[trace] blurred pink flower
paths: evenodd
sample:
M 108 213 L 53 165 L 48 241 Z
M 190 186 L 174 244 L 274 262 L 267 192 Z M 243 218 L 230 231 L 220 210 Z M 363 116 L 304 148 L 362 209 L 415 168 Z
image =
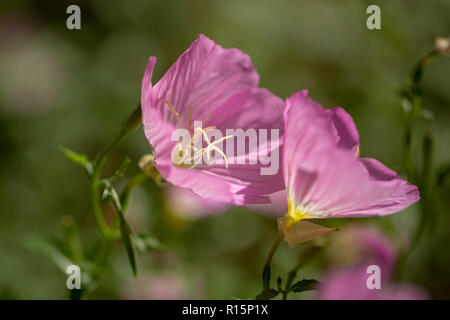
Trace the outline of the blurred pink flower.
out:
M 173 186 L 170 186 L 167 190 L 167 201 L 169 208 L 175 215 L 183 217 L 183 218 L 192 219 L 200 218 L 212 215 L 216 215 L 224 212 L 228 207 L 228 203 L 219 202 L 203 198 L 185 189 Z
M 395 264 L 395 255 L 394 248 L 390 241 L 380 232 L 376 228 L 358 225 L 349 228 L 345 234 L 336 235 L 335 239 L 339 244 L 341 252 L 353 252 L 357 257 L 357 261 L 353 261 L 352 265 L 331 269 L 322 279 L 318 288 L 318 298 L 327 300 L 331 299 L 346 300 L 352 299 L 359 300 L 370 300 L 374 299 L 389 300 L 401 300 L 406 299 L 411 300 L 424 299 L 428 299 L 428 295 L 422 290 L 414 286 L 407 284 L 392 284 L 391 279 Z M 380 273 L 380 289 L 369 289 L 367 285 L 367 281 L 371 274 L 367 272 L 368 267 L 373 265 L 378 266 Z M 335 254 L 336 248 L 331 247 L 330 250 Z
M 381 268 L 381 289 L 369 289 L 366 284 L 367 280 L 370 275 L 366 272 L 368 267 L 373 263 L 364 263 L 359 266 L 350 269 L 336 270 L 329 273 L 321 282 L 318 288 L 318 298 L 322 300 L 422 300 L 430 298 L 423 290 L 411 285 L 403 284 L 398 285 L 389 283 L 390 274 L 385 270 Z
M 419 193 L 417 187 L 402 179 L 393 171 L 389 169 L 375 159 L 359 157 L 359 136 L 351 116 L 341 108 L 324 109 L 307 97 L 307 90 L 292 95 L 287 99 L 284 117 L 285 121 L 285 130 L 283 160 L 283 166 L 289 209 L 287 216 L 293 224 L 303 219 L 314 218 L 363 217 L 387 215 L 403 209 L 419 200 Z
M 202 164 L 189 169 L 173 163 L 171 155 L 177 143 L 170 138 L 175 128 L 185 128 L 192 134 L 192 121 L 199 121 L 224 133 L 226 129 L 268 129 L 279 129 L 280 142 L 283 135 L 283 101 L 265 89 L 258 88 L 259 77 L 248 56 L 236 49 L 225 49 L 201 34 L 178 59 L 160 80 L 153 87 L 151 80 L 156 58 L 150 57 L 142 84 L 141 102 L 145 135 L 154 149 L 156 167 L 164 178 L 176 186 L 190 190 L 200 196 L 208 199 L 240 205 L 270 202 L 268 194 L 284 189 L 281 169 L 274 175 L 261 175 L 261 164 L 234 164 L 233 159 L 228 159 L 229 165 L 210 165 Z M 270 144 L 270 150 L 279 150 L 279 141 L 274 145 Z M 244 150 L 246 158 L 258 150 Z

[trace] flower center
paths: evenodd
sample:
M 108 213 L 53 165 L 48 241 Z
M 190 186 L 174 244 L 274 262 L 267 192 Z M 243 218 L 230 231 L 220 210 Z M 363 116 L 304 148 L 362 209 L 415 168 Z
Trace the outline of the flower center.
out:
M 175 156 L 172 160 L 174 165 L 181 168 L 192 168 L 202 162 L 203 155 L 206 153 L 208 163 L 211 158 L 211 152 L 214 151 L 221 155 L 224 161 L 225 166 L 228 170 L 228 164 L 227 157 L 225 154 L 217 145 L 228 139 L 234 137 L 231 135 L 222 137 L 211 142 L 210 138 L 208 136 L 206 132 L 217 128 L 213 126 L 204 128 L 200 127 L 195 128 L 189 144 L 183 144 L 179 141 L 175 147 L 176 149 Z M 177 120 L 177 127 L 180 127 L 182 122 L 180 116 L 173 106 L 168 100 L 164 99 L 164 101 L 168 106 L 170 110 Z M 192 126 L 191 107 L 188 110 L 188 120 L 189 132 L 192 132 Z M 207 145 L 204 147 L 199 147 L 195 145 L 198 138 L 205 141 Z M 202 125 L 209 121 L 210 115 L 202 121 Z M 200 145 L 204 145 L 202 140 Z
M 288 229 L 294 224 L 299 222 L 304 219 L 308 219 L 311 218 L 310 212 L 309 211 L 304 209 L 300 206 L 294 206 L 294 202 L 288 197 L 288 212 L 286 213 L 286 217 L 290 218 L 287 222 L 286 227 Z

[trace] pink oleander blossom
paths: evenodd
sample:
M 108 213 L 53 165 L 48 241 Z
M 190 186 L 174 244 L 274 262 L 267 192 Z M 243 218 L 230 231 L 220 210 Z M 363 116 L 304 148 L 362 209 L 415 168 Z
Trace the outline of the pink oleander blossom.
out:
M 285 123 L 285 130 L 283 160 L 283 166 L 289 209 L 287 216 L 292 224 L 303 219 L 317 218 L 359 217 L 381 216 L 397 212 L 420 200 L 417 187 L 402 179 L 394 172 L 375 159 L 359 157 L 359 136 L 351 116 L 341 108 L 325 109 L 308 98 L 306 90 L 293 95 L 287 99 L 284 117 Z
M 200 121 L 202 125 L 217 129 L 224 133 L 226 129 L 255 129 L 278 130 L 281 142 L 284 130 L 282 115 L 284 107 L 282 100 L 275 96 L 266 89 L 258 88 L 259 77 L 248 56 L 236 49 L 225 49 L 201 34 L 169 69 L 166 74 L 153 86 L 151 79 L 156 60 L 155 56 L 150 58 L 143 78 L 141 100 L 144 132 L 154 151 L 156 167 L 164 178 L 174 185 L 191 191 L 200 196 L 208 199 L 240 205 L 270 202 L 268 194 L 284 189 L 281 166 L 281 152 L 278 160 L 280 169 L 273 175 L 261 175 L 262 164 L 237 164 L 236 159 L 225 157 L 225 164 L 203 164 L 188 168 L 182 166 L 173 161 L 172 152 L 178 143 L 170 138 L 175 128 L 183 128 L 194 134 L 193 121 Z M 280 142 L 276 141 L 267 146 L 269 150 L 268 154 L 279 152 Z M 259 150 L 248 149 L 235 157 L 249 157 Z M 208 136 L 206 129 L 200 132 Z

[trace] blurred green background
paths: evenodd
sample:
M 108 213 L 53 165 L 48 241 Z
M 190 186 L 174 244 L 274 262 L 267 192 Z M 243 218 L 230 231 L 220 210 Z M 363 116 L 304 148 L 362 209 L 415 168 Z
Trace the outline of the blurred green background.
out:
M 435 36 L 450 36 L 450 2 L 446 0 L 421 1 L 287 0 L 118 1 L 39 1 L 1 0 L 0 5 L 0 299 L 64 299 L 68 297 L 65 274 L 47 257 L 29 249 L 29 243 L 40 239 L 62 239 L 61 216 L 74 216 L 86 254 L 93 250 L 100 237 L 92 212 L 87 178 L 82 169 L 69 161 L 57 149 L 62 144 L 92 157 L 113 138 L 122 123 L 139 102 L 142 77 L 149 55 L 158 57 L 154 78 L 155 82 L 199 34 L 203 33 L 224 47 L 236 47 L 250 55 L 261 77 L 261 85 L 283 98 L 306 87 L 311 97 L 326 107 L 342 106 L 353 116 L 360 134 L 362 156 L 376 158 L 401 174 L 405 174 L 401 151 L 406 118 L 399 94 L 415 62 L 433 47 Z M 151 232 L 166 246 L 164 250 L 145 253 L 138 256 L 139 277 L 134 281 L 122 242 L 114 242 L 110 263 L 89 298 L 159 297 L 138 293 L 157 284 L 181 298 L 251 298 L 261 289 L 260 274 L 265 255 L 277 233 L 275 221 L 269 215 L 245 208 L 234 208 L 225 214 L 201 219 L 189 219 L 167 208 L 166 193 L 150 181 L 134 190 L 126 214 L 134 231 Z M 450 180 L 442 175 L 441 184 L 433 190 L 433 216 L 416 249 L 406 262 L 402 280 L 421 286 L 434 298 L 450 298 L 450 258 L 448 247 L 450 240 Z M 434 138 L 433 179 L 450 163 L 450 58 L 438 56 L 429 63 L 423 80 L 423 106 L 434 115 L 434 120 L 419 120 L 414 129 L 413 151 L 417 169 L 421 168 L 423 135 L 428 129 Z M 357 219 L 378 226 L 398 244 L 405 243 L 415 231 L 419 220 L 420 203 L 402 212 L 385 218 Z M 104 171 L 112 173 L 126 154 L 132 159 L 129 175 L 138 171 L 138 158 L 150 150 L 141 129 L 114 151 Z M 295 263 L 300 248 L 291 250 L 284 243 L 275 256 L 274 273 L 284 275 Z M 370 3 L 381 6 L 382 30 L 366 29 L 366 8 Z M 81 7 L 81 30 L 68 30 L 66 9 L 72 3 Z M 325 258 L 320 258 L 302 271 L 302 277 L 318 277 L 326 265 Z M 322 223 L 341 227 L 341 233 L 354 220 L 336 220 Z

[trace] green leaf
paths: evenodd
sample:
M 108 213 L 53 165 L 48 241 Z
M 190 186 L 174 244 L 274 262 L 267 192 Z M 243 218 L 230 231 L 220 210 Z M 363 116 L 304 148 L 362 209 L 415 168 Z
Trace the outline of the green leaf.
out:
M 134 244 L 131 238 L 132 236 L 131 228 L 129 226 L 123 214 L 123 209 L 118 195 L 116 190 L 110 185 L 108 180 L 105 180 L 106 186 L 105 190 L 109 190 L 110 195 L 109 199 L 114 206 L 117 212 L 119 219 L 121 236 L 124 243 L 132 270 L 135 277 L 137 275 L 136 258 L 135 253 Z
M 131 230 L 128 224 L 124 218 L 122 213 L 120 211 L 119 215 L 120 221 L 120 228 L 123 242 L 124 242 L 126 249 L 131 268 L 132 268 L 133 275 L 136 276 L 137 274 L 136 258 L 135 253 L 134 246 L 131 237 Z
M 111 192 L 111 199 L 116 209 L 119 216 L 120 225 L 120 229 L 123 241 L 125 245 L 130 264 L 134 276 L 138 275 L 137 274 L 136 259 L 134 246 L 133 242 L 131 238 L 132 234 L 131 229 L 128 224 L 124 217 L 120 200 L 118 195 L 115 189 L 111 187 L 108 188 Z
M 88 161 L 88 157 L 86 155 L 77 153 L 63 146 L 59 146 L 60 151 L 69 159 L 75 163 L 76 163 L 82 166 L 85 166 L 89 160 Z
M 271 269 L 270 265 L 265 265 L 263 271 L 262 277 L 263 283 L 263 287 L 264 289 L 268 289 L 270 285 L 271 273 Z
M 281 276 L 278 276 L 277 281 L 277 286 L 279 290 L 281 289 L 282 281 Z
M 84 154 L 77 153 L 63 146 L 59 146 L 59 150 L 70 160 L 73 162 L 82 166 L 85 168 L 89 176 L 91 176 L 93 172 L 93 165 L 86 155 Z
M 318 284 L 318 281 L 317 281 L 313 279 L 304 279 L 295 283 L 290 287 L 289 291 L 298 292 L 308 291 L 311 290 L 315 290 L 315 288 Z
M 255 299 L 258 300 L 269 300 L 277 296 L 279 293 L 277 290 L 268 288 L 270 289 L 265 289 L 260 292 L 256 297 Z

